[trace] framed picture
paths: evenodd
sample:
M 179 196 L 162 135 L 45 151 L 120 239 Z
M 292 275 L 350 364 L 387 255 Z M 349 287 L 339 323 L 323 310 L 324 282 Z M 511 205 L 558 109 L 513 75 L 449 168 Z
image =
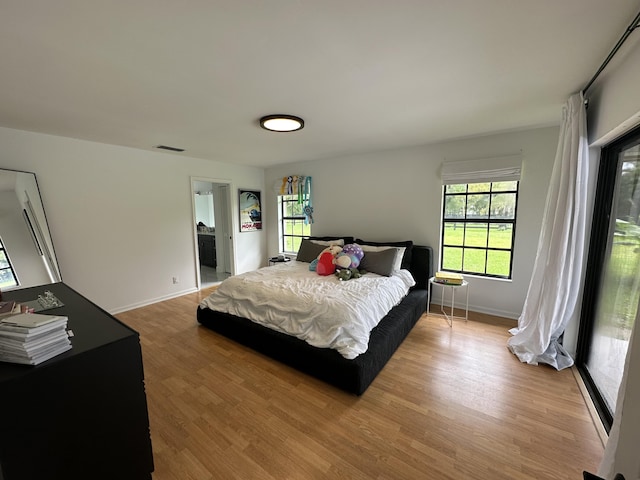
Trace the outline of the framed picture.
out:
M 246 232 L 260 230 L 262 229 L 261 204 L 261 192 L 254 190 L 239 189 L 239 204 L 240 226 L 240 232 Z

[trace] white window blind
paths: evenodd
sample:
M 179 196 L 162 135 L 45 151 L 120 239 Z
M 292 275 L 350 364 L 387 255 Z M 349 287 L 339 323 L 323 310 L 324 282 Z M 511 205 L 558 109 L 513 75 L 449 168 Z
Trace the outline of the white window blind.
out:
M 509 181 L 519 181 L 521 173 L 522 155 L 514 155 L 457 161 L 450 161 L 442 163 L 441 173 L 443 185 Z

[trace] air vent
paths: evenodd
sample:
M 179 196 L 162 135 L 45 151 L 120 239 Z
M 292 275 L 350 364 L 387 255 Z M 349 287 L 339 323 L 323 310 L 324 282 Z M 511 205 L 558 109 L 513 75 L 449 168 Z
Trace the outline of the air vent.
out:
M 181 148 L 174 147 L 163 145 L 157 145 L 153 147 L 156 148 L 170 151 L 177 152 L 184 152 L 185 150 Z

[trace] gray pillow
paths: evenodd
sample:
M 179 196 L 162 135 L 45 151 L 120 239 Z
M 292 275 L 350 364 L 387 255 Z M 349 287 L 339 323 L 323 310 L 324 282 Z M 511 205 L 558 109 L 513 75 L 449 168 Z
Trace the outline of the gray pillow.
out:
M 365 271 L 378 274 L 384 276 L 390 276 L 394 270 L 394 265 L 396 254 L 396 249 L 394 248 L 387 249 L 375 252 L 371 251 L 365 253 L 358 268 Z
M 405 247 L 405 251 L 400 268 L 410 270 L 411 266 L 411 256 L 413 244 L 413 241 L 388 242 L 379 242 L 367 241 L 360 239 L 355 239 L 354 242 L 360 245 L 380 246 L 384 246 Z
M 307 239 L 303 239 L 297 254 L 296 259 L 298 261 L 305 262 L 309 263 L 316 259 L 321 252 L 326 248 L 326 246 L 315 243 Z

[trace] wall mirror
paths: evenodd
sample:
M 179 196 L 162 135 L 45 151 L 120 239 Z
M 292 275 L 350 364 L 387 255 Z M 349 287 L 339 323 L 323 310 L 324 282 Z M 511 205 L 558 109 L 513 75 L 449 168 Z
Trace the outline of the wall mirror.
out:
M 0 289 L 4 291 L 41 285 L 62 280 L 38 187 L 34 173 L 0 169 Z

